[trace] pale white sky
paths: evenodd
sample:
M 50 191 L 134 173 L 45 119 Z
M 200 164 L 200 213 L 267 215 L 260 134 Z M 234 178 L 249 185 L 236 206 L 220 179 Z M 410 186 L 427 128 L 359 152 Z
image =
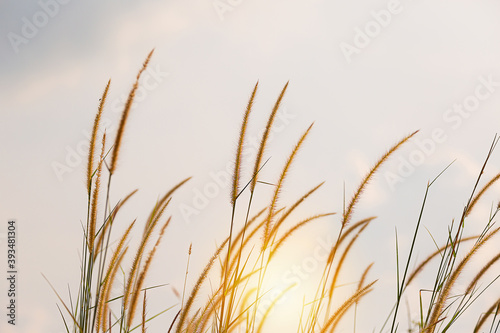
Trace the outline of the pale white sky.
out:
M 141 190 L 124 215 L 124 225 L 134 218 L 144 218 L 158 196 L 184 177 L 195 177 L 174 199 L 170 212 L 174 217 L 148 283 L 168 283 L 181 290 L 187 249 L 193 243 L 191 283 L 227 231 L 230 213 L 228 186 L 219 186 L 217 194 L 204 205 L 199 197 L 232 160 L 242 113 L 255 82 L 261 80 L 250 127 L 249 136 L 256 139 L 283 84 L 291 80 L 267 155 L 272 157 L 262 176 L 272 183 L 299 134 L 314 120 L 315 126 L 294 167 L 282 200 L 286 205 L 319 182 L 327 182 L 302 213 L 341 211 L 343 182 L 349 196 L 367 170 L 385 150 L 402 137 L 419 128 L 421 132 L 386 164 L 362 198 L 356 217 L 379 216 L 353 254 L 352 266 L 345 276 L 345 282 L 356 282 L 362 267 L 375 260 L 372 278 L 382 278 L 375 293 L 366 300 L 364 329 L 379 328 L 391 304 L 379 305 L 376 300 L 394 298 L 394 227 L 399 231 L 401 251 L 406 251 L 427 182 L 453 160 L 458 159 L 432 190 L 424 224 L 436 238 L 445 235 L 447 223 L 459 215 L 500 122 L 500 4 L 495 1 L 358 1 L 345 3 L 326 1 L 200 0 L 184 1 L 4 1 L 0 7 L 0 234 L 5 232 L 7 219 L 16 218 L 19 225 L 19 325 L 14 330 L 1 319 L 1 332 L 63 332 L 55 297 L 40 273 L 45 274 L 64 295 L 68 284 L 76 290 L 81 233 L 80 222 L 85 219 L 85 156 L 81 154 L 105 83 L 112 78 L 105 119 L 116 125 L 121 105 L 148 51 L 156 50 L 128 127 L 112 197 L 115 201 L 137 187 Z M 336 233 L 339 216 L 318 221 L 285 249 L 279 265 L 285 273 L 295 259 L 299 264 L 312 253 L 320 237 Z M 486 197 L 467 233 L 480 230 L 498 197 L 498 186 Z M 421 259 L 434 248 L 426 230 L 422 229 L 418 254 Z M 160 292 L 163 307 L 177 302 L 170 288 Z M 498 173 L 500 158 L 496 153 L 486 171 L 486 178 Z M 489 304 L 498 297 L 499 286 L 495 284 L 483 303 Z M 187 216 L 180 208 L 200 204 L 199 214 Z M 285 307 L 274 315 L 278 323 L 294 310 Z M 303 289 L 290 296 L 302 300 Z M 418 289 L 412 289 L 411 301 L 418 297 Z M 0 290 L 0 302 L 6 302 L 5 292 Z M 159 318 L 160 327 L 172 317 Z M 375 304 L 383 313 L 372 313 Z M 499 252 L 493 246 L 485 254 Z

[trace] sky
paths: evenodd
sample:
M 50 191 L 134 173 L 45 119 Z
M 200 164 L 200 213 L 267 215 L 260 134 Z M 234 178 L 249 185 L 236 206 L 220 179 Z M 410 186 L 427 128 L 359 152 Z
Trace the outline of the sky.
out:
M 110 78 L 111 86 L 104 114 L 107 132 L 114 135 L 124 101 L 147 54 L 154 48 L 154 54 L 143 78 L 129 122 L 111 197 L 115 202 L 136 188 L 140 189 L 132 204 L 124 211 L 123 226 L 136 218 L 143 221 L 159 196 L 185 177 L 194 177 L 174 198 L 169 212 L 173 217 L 148 283 L 169 283 L 151 302 L 165 307 L 179 303 L 171 288 L 182 289 L 189 244 L 193 244 L 188 287 L 192 284 L 215 248 L 228 234 L 230 212 L 230 175 L 242 114 L 256 81 L 260 83 L 249 125 L 248 152 L 254 151 L 273 104 L 285 84 L 289 83 L 267 151 L 270 160 L 261 177 L 272 184 L 301 133 L 314 121 L 313 129 L 296 161 L 281 198 L 285 206 L 318 183 L 326 182 L 303 212 L 338 212 L 337 216 L 318 221 L 284 247 L 274 274 L 276 281 L 295 266 L 316 260 L 314 253 L 338 232 L 344 190 L 349 197 L 367 171 L 388 148 L 412 131 L 421 131 L 383 166 L 362 197 L 355 218 L 378 216 L 356 249 L 343 279 L 354 284 L 365 266 L 374 260 L 373 279 L 379 279 L 377 288 L 358 312 L 360 329 L 379 328 L 392 303 L 378 300 L 393 299 L 395 288 L 395 228 L 402 253 L 407 253 L 427 183 L 455 161 L 431 188 L 418 244 L 417 258 L 423 258 L 434 249 L 432 237 L 443 240 L 449 223 L 460 216 L 500 123 L 500 4 L 494 0 L 466 1 L 389 0 L 341 2 L 281 0 L 97 1 L 57 0 L 21 1 L 5 0 L 0 5 L 0 209 L 0 241 L 3 251 L 0 267 L 5 270 L 8 220 L 16 219 L 18 243 L 18 325 L 11 327 L 1 315 L 0 332 L 64 332 L 56 305 L 58 301 L 42 274 L 67 298 L 66 288 L 77 289 L 82 222 L 86 215 L 85 162 L 88 137 L 101 94 Z M 467 233 L 478 233 L 485 225 L 492 205 L 497 205 L 500 187 L 493 187 L 480 203 Z M 295 310 L 285 301 L 274 312 L 268 330 L 277 329 Z M 499 172 L 500 155 L 496 151 L 485 170 L 481 185 Z M 494 284 L 475 310 L 477 314 L 499 297 L 500 285 Z M 298 300 L 314 283 L 315 267 L 289 298 Z M 489 246 L 479 256 L 485 260 L 498 253 L 498 247 Z M 468 318 L 453 332 L 469 332 L 473 319 Z M 1 279 L 0 303 L 6 304 L 6 279 Z M 409 301 L 418 301 L 418 287 L 408 291 Z M 170 321 L 174 311 L 158 320 L 158 328 Z M 248 178 L 253 162 L 247 159 L 243 174 Z M 265 194 L 255 202 L 263 206 L 268 199 Z M 369 310 L 381 308 L 381 315 Z

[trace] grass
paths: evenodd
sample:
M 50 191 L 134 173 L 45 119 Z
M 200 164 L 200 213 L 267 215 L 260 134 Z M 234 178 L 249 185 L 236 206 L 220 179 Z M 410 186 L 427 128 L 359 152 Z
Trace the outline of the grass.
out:
M 161 286 L 146 287 L 147 276 L 172 218 L 168 214 L 172 197 L 190 178 L 178 182 L 154 204 L 147 220 L 142 223 L 119 215 L 122 209 L 137 192 L 132 192 L 117 202 L 111 202 L 112 177 L 118 169 L 122 140 L 140 78 L 153 54 L 152 50 L 140 70 L 126 102 L 115 139 L 110 145 L 100 123 L 111 81 L 105 87 L 93 126 L 87 165 L 87 216 L 83 231 L 80 279 L 77 291 L 70 294 L 66 301 L 56 292 L 62 307 L 60 311 L 66 332 L 83 333 L 147 331 L 147 322 L 168 311 L 172 320 L 164 325 L 164 332 L 209 332 L 218 333 L 241 332 L 263 332 L 277 302 L 294 288 L 290 284 L 265 307 L 264 300 L 269 294 L 269 272 L 276 263 L 277 252 L 286 251 L 285 244 L 293 237 L 300 235 L 304 226 L 335 214 L 330 211 L 311 213 L 308 218 L 296 219 L 294 212 L 305 206 L 324 184 L 313 186 L 291 203 L 283 203 L 280 194 L 285 191 L 291 168 L 313 127 L 308 126 L 292 148 L 276 180 L 271 183 L 261 180 L 260 171 L 267 166 L 267 142 L 277 112 L 286 94 L 288 83 L 284 86 L 271 111 L 254 161 L 246 161 L 243 154 L 248 124 L 251 119 L 258 83 L 254 87 L 244 113 L 234 160 L 234 171 L 228 203 L 232 208 L 225 239 L 215 250 L 189 292 L 185 286 L 191 284 L 189 273 L 190 248 L 184 278 L 182 301 L 178 304 L 166 304 L 151 317 L 146 314 L 148 296 Z M 494 223 L 500 206 L 493 209 L 482 233 L 475 236 L 465 236 L 466 220 L 475 219 L 473 213 L 482 197 L 500 178 L 499 173 L 480 188 L 484 172 L 498 141 L 495 137 L 461 215 L 449 225 L 447 238 L 418 265 L 414 259 L 421 232 L 423 216 L 430 190 L 442 174 L 427 184 L 408 254 L 400 253 L 397 232 L 395 258 L 398 267 L 394 273 L 395 288 L 389 292 L 394 302 L 392 309 L 377 308 L 380 318 L 387 318 L 379 332 L 395 332 L 404 330 L 400 327 L 402 302 L 409 292 L 408 286 L 417 282 L 416 276 L 424 273 L 434 278 L 433 286 L 420 286 L 419 321 L 408 323 L 407 332 L 453 332 L 458 319 L 471 311 L 471 305 L 489 289 L 498 277 L 485 280 L 500 257 L 499 253 L 489 259 L 464 289 L 458 288 L 457 282 L 477 259 L 477 252 L 488 243 L 494 243 L 499 229 Z M 376 262 L 362 268 L 362 273 L 356 281 L 341 281 L 343 271 L 351 253 L 376 217 L 356 217 L 356 210 L 370 181 L 389 159 L 418 132 L 414 132 L 397 141 L 371 168 L 338 216 L 341 222 L 328 255 L 322 264 L 322 273 L 315 286 L 316 292 L 296 302 L 301 305 L 289 316 L 301 317 L 296 332 L 340 332 L 339 326 L 352 311 L 358 316 L 357 307 L 377 286 L 377 280 L 371 277 L 370 271 Z M 499 314 L 500 304 L 499 300 L 475 315 L 478 321 L 469 328 L 475 332 L 497 332 L 500 324 Z M 262 196 L 270 189 L 272 193 L 268 204 L 257 209 L 253 207 L 255 198 Z M 118 220 L 129 225 L 121 235 L 114 235 L 113 227 Z M 137 228 L 143 232 L 136 247 L 131 248 L 130 241 Z M 254 165 L 250 179 L 244 179 L 241 170 L 244 165 Z M 347 297 L 337 291 L 342 285 L 352 289 Z M 245 210 L 244 221 L 238 221 L 236 210 Z M 122 291 L 115 295 L 116 285 L 122 285 Z M 239 231 L 236 225 L 244 225 Z

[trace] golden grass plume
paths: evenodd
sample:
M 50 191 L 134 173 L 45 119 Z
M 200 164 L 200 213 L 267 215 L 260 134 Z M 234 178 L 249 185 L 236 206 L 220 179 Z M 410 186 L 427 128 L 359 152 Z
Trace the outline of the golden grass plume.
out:
M 153 54 L 154 48 L 148 55 L 142 67 L 137 75 L 136 80 L 129 94 L 123 110 L 121 118 L 116 137 L 114 142 L 111 162 L 110 169 L 110 174 L 113 174 L 116 169 L 117 165 L 118 158 L 124 133 L 125 128 L 133 102 L 136 92 L 139 86 L 139 80 L 142 74 L 146 69 Z
M 233 184 L 231 194 L 231 204 L 235 204 L 239 191 L 240 176 L 241 172 L 242 156 L 247 128 L 249 116 L 252 109 L 253 104 L 256 94 L 259 82 L 257 82 L 252 93 L 247 105 L 246 111 L 245 111 L 240 131 L 236 155 L 234 171 L 233 178 Z
M 95 148 L 97 137 L 99 130 L 101 118 L 105 103 L 108 93 L 111 81 L 109 80 L 102 95 L 98 109 L 95 117 L 91 136 L 89 144 L 89 148 L 87 168 L 87 189 L 90 196 L 92 182 L 92 178 L 94 171 L 94 162 Z

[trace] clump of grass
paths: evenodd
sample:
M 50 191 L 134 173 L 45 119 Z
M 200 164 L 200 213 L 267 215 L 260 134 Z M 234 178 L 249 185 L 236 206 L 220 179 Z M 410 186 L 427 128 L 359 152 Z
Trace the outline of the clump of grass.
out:
M 261 138 L 255 161 L 243 161 L 247 129 L 254 106 L 259 82 L 254 87 L 244 111 L 236 150 L 232 186 L 229 195 L 232 212 L 228 219 L 229 231 L 187 293 L 189 263 L 192 255 L 190 245 L 180 306 L 172 320 L 164 325 L 166 332 L 197 333 L 263 332 L 276 302 L 294 288 L 289 284 L 266 308 L 261 305 L 270 292 L 267 283 L 269 270 L 276 262 L 277 253 L 286 250 L 287 243 L 291 238 L 301 234 L 302 229 L 320 219 L 334 219 L 335 212 L 313 212 L 306 218 L 300 218 L 294 213 L 318 193 L 324 182 L 297 196 L 297 201 L 283 204 L 280 194 L 286 190 L 291 168 L 312 130 L 312 124 L 304 131 L 291 151 L 275 181 L 262 181 L 259 172 L 267 166 L 267 142 L 278 110 L 283 102 L 289 83 L 285 84 L 271 110 Z M 166 192 L 154 205 L 145 223 L 139 244 L 135 250 L 130 249 L 129 242 L 137 221 L 128 221 L 128 226 L 115 244 L 110 241 L 113 227 L 122 208 L 135 195 L 135 190 L 116 203 L 110 201 L 111 179 L 116 171 L 126 125 L 141 75 L 146 70 L 152 55 L 152 50 L 138 73 L 125 105 L 114 142 L 111 147 L 106 147 L 106 134 L 100 135 L 100 122 L 110 86 L 110 80 L 104 90 L 93 125 L 88 159 L 86 188 L 88 195 L 88 210 L 82 246 L 82 258 L 79 287 L 75 303 L 70 295 L 70 306 L 58 295 L 66 311 L 63 320 L 67 332 L 81 333 L 96 332 L 131 332 L 139 328 L 146 333 L 146 323 L 160 314 L 174 308 L 167 305 L 159 313 L 148 317 L 146 307 L 150 288 L 144 287 L 148 273 L 171 219 L 165 215 L 175 192 L 191 178 L 183 180 Z M 434 286 L 426 287 L 430 292 L 428 304 L 420 297 L 420 319 L 413 327 L 410 322 L 408 331 L 424 333 L 451 332 L 451 328 L 478 298 L 495 281 L 491 281 L 483 288 L 477 287 L 500 257 L 499 253 L 489 260 L 461 293 L 454 292 L 457 281 L 476 256 L 479 249 L 492 240 L 500 228 L 494 226 L 494 220 L 500 208 L 494 210 L 480 235 L 465 237 L 466 219 L 473 218 L 473 210 L 486 192 L 500 177 L 499 173 L 477 191 L 484 171 L 498 140 L 495 138 L 458 223 L 452 222 L 444 245 L 439 246 L 410 273 L 424 211 L 431 187 L 441 174 L 427 185 L 404 269 L 400 271 L 400 255 L 396 238 L 396 289 L 393 308 L 384 313 L 387 317 L 379 331 L 398 332 L 401 303 L 408 286 L 416 281 L 416 276 L 430 270 L 429 263 L 436 258 L 440 258 L 438 269 L 431 274 L 435 277 Z M 369 183 L 391 157 L 418 133 L 415 131 L 396 142 L 374 165 L 361 181 L 346 207 L 342 207 L 335 239 L 322 266 L 322 273 L 315 285 L 315 295 L 306 295 L 292 315 L 300 318 L 296 332 L 338 332 L 342 321 L 353 308 L 358 317 L 357 307 L 376 286 L 377 279 L 371 281 L 368 276 L 376 262 L 363 267 L 357 281 L 342 281 L 342 270 L 349 261 L 351 253 L 363 238 L 375 217 L 371 216 L 355 220 L 356 210 Z M 499 300 L 480 315 L 473 330 L 478 333 L 492 315 L 490 333 L 498 327 Z M 256 192 L 263 193 L 270 188 L 270 201 L 256 210 L 252 205 Z M 254 166 L 250 179 L 244 179 L 240 170 L 246 162 Z M 340 285 L 351 285 L 350 296 L 343 298 L 336 291 Z M 113 287 L 120 278 L 124 280 L 123 292 L 119 296 L 113 295 Z M 460 260 L 462 244 L 474 242 Z M 237 209 L 242 207 L 245 213 L 242 221 L 238 221 Z M 132 252 L 131 265 L 125 267 L 125 257 Z M 106 195 L 100 195 L 104 188 L 106 171 L 107 183 Z M 248 199 L 244 203 L 241 194 L 249 192 Z M 209 284 L 211 290 L 206 294 L 204 287 Z M 260 188 L 261 183 L 266 183 L 266 189 Z M 104 212 L 99 208 L 104 201 Z M 97 162 L 96 151 L 100 151 Z
M 146 323 L 153 318 L 146 315 L 146 288 L 143 288 L 148 272 L 171 218 L 167 218 L 162 222 L 162 217 L 175 191 L 185 183 L 187 179 L 175 186 L 154 206 L 152 214 L 146 223 L 141 242 L 135 252 L 134 258 L 128 274 L 123 275 L 127 282 L 122 295 L 117 296 L 112 294 L 113 287 L 123 269 L 125 255 L 130 251 L 128 243 L 136 221 L 132 221 L 115 246 L 111 241 L 112 228 L 122 207 L 136 192 L 135 190 L 117 203 L 111 203 L 110 196 L 112 175 L 116 172 L 120 150 L 126 124 L 141 76 L 147 67 L 153 52 L 151 50 L 137 76 L 124 108 L 118 130 L 112 147 L 106 147 L 106 132 L 99 138 L 100 120 L 102 116 L 111 81 L 107 84 L 101 99 L 95 119 L 91 137 L 87 168 L 88 211 L 84 233 L 79 289 L 75 301 L 70 293 L 70 306 L 58 295 L 66 311 L 66 316 L 61 311 L 66 332 L 83 333 L 98 332 L 130 332 L 140 326 L 142 331 L 146 332 Z M 103 198 L 101 194 L 106 170 L 108 177 L 106 194 Z M 140 324 L 133 326 L 140 302 L 143 308 L 140 312 Z M 95 161 L 95 151 L 99 148 L 97 142 L 101 142 L 99 159 Z M 115 312 L 112 305 L 121 301 L 119 311 Z M 156 235 L 155 228 L 160 222 L 162 225 L 161 229 Z M 107 164 L 107 157 L 111 152 L 111 162 Z M 100 207 L 104 201 L 104 212 L 100 211 Z M 145 260 L 143 255 L 150 249 Z M 142 303 L 139 299 L 143 293 Z M 113 253 L 108 257 L 108 251 Z M 68 315 L 70 320 L 65 320 Z
M 247 214 L 242 228 L 235 239 L 241 243 L 236 247 L 229 246 L 221 267 L 221 279 L 218 285 L 211 281 L 213 293 L 209 297 L 210 301 L 196 311 L 191 318 L 193 325 L 181 323 L 178 332 L 203 332 L 207 329 L 213 332 L 233 332 L 242 330 L 246 332 L 259 332 L 263 330 L 264 322 L 269 316 L 269 309 L 265 310 L 263 318 L 258 316 L 260 300 L 267 295 L 262 289 L 268 268 L 272 265 L 276 252 L 280 250 L 287 239 L 308 223 L 318 218 L 333 215 L 333 213 L 316 214 L 306 219 L 293 223 L 293 211 L 305 202 L 322 184 L 315 187 L 289 206 L 280 206 L 278 198 L 291 164 L 310 131 L 310 126 L 298 141 L 276 182 L 270 182 L 274 187 L 272 196 L 267 206 L 262 208 L 253 218 L 249 219 L 254 194 L 259 183 L 258 175 L 263 163 L 268 130 L 272 124 L 277 109 L 282 102 L 287 82 L 270 114 L 256 159 L 252 178 L 248 180 L 250 197 L 246 204 Z M 338 305 L 340 300 L 335 298 L 334 294 L 342 268 L 355 244 L 374 218 L 370 217 L 351 224 L 355 209 L 370 181 L 386 161 L 419 131 L 416 131 L 400 140 L 381 157 L 363 179 L 343 213 L 336 242 L 332 246 L 321 278 L 317 285 L 317 293 L 308 303 L 304 302 L 302 308 L 296 311 L 303 314 L 297 330 L 301 332 L 335 332 L 348 311 L 374 289 L 376 280 L 366 283 L 369 270 L 374 264 L 370 264 L 362 273 L 353 294 Z M 429 306 L 427 319 L 420 322 L 417 330 L 421 332 L 435 332 L 437 323 L 444 322 L 451 307 L 444 304 L 457 296 L 451 294 L 455 282 L 467 263 L 472 260 L 478 249 L 493 238 L 498 229 L 486 233 L 491 227 L 494 214 L 488 223 L 482 236 L 463 237 L 463 221 L 483 195 L 500 177 L 496 176 L 491 180 L 475 195 L 476 184 L 468 204 L 463 212 L 460 226 L 455 237 L 451 237 L 452 224 L 446 244 L 421 263 L 410 276 L 408 271 L 422 218 L 419 216 L 411 250 L 403 278 L 399 278 L 399 267 L 397 273 L 398 291 L 394 308 L 388 318 L 393 318 L 392 333 L 398 330 L 398 309 L 405 289 L 435 256 L 441 255 L 442 264 L 436 275 L 436 284 L 434 290 L 434 299 Z M 250 108 L 253 104 L 256 91 L 254 87 L 244 118 L 238 146 L 233 184 L 239 184 L 241 161 L 240 156 Z M 441 332 L 446 332 L 475 300 L 470 297 L 470 286 L 451 318 L 442 328 Z M 239 193 L 233 185 L 232 200 L 233 212 L 230 224 L 229 243 L 233 238 L 234 210 L 245 187 Z M 455 265 L 460 243 L 477 240 L 459 264 Z M 498 255 L 487 264 L 470 284 L 475 286 L 486 270 L 497 260 Z M 438 177 L 428 184 L 422 209 L 424 208 L 429 188 Z M 292 225 L 283 230 L 287 221 Z M 254 284 L 249 284 L 252 279 L 257 280 Z M 263 237 L 258 240 L 259 230 Z M 480 174 L 484 172 L 486 161 Z M 199 292 L 199 282 L 195 288 Z M 337 258 L 338 251 L 342 254 Z

